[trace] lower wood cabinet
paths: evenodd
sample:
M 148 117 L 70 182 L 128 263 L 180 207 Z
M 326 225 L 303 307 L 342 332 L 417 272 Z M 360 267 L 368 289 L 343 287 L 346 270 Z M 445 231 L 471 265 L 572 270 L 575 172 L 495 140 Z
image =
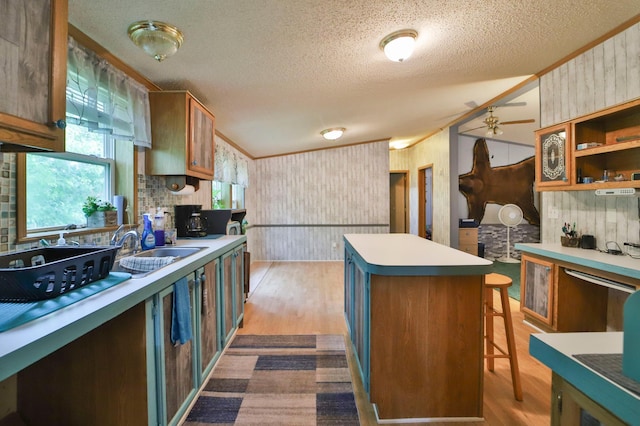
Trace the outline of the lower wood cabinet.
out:
M 458 248 L 459 250 L 478 256 L 478 228 L 459 228 L 459 235 Z
M 28 425 L 90 425 L 97 426 L 126 425 L 177 425 L 184 415 L 231 337 L 244 318 L 244 257 L 245 245 L 239 245 L 206 264 L 185 275 L 189 284 L 189 292 L 193 338 L 184 344 L 174 345 L 171 341 L 174 284 L 169 285 L 144 301 L 17 373 L 17 411 L 15 415 Z
M 223 347 L 227 345 L 231 338 L 236 327 L 241 327 L 244 316 L 244 256 L 243 254 L 246 250 L 246 245 L 238 247 L 222 256 L 221 261 L 221 282 L 219 286 L 220 292 L 221 317 L 222 343 Z
M 607 331 L 609 323 L 613 324 L 612 317 L 618 315 L 616 311 L 621 311 L 621 307 L 608 306 L 613 299 L 609 294 L 610 290 L 605 286 L 589 283 L 571 274 L 571 270 L 581 270 L 580 266 L 547 258 L 523 254 L 521 260 L 521 299 L 520 306 L 526 320 L 546 331 L 560 332 Z M 603 275 L 602 273 L 592 270 L 585 270 L 586 273 Z M 616 280 L 614 276 L 609 274 L 606 278 Z
M 526 255 L 522 255 L 521 262 L 521 311 L 550 326 L 553 326 L 553 309 L 555 282 L 556 273 L 554 264 L 548 261 L 533 258 Z
M 603 407 L 591 399 L 560 376 L 554 372 L 552 378 L 551 421 L 551 426 L 594 426 L 598 425 L 617 426 L 622 426 L 626 424 Z
M 199 286 L 196 295 L 196 315 L 199 315 L 199 327 L 198 334 L 200 338 L 200 383 L 205 380 L 222 351 L 219 326 L 219 298 L 218 291 L 219 273 L 218 269 L 219 265 L 218 259 L 205 265 L 204 269 L 196 272 L 198 280 L 196 282 Z
M 153 316 L 150 320 L 154 321 L 156 334 L 154 337 L 156 350 L 155 356 L 158 375 L 156 379 L 160 402 L 159 409 L 159 424 L 176 424 L 188 407 L 189 403 L 196 393 L 198 388 L 197 356 L 196 339 L 192 339 L 183 344 L 174 345 L 171 341 L 171 333 L 173 312 L 174 286 L 171 286 L 158 294 L 153 302 Z M 194 272 L 187 276 L 189 286 L 192 329 L 195 333 L 196 318 L 195 299 L 196 284 L 195 279 L 198 273 Z

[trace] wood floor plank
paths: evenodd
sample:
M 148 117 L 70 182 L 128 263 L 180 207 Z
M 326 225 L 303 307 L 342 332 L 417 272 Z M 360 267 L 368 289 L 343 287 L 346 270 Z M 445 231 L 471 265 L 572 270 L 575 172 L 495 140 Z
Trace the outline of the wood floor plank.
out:
M 260 277 L 260 283 L 250 294 L 245 306 L 244 327 L 237 334 L 341 334 L 346 336 L 347 331 L 343 311 L 343 281 L 344 275 L 342 262 L 273 262 L 256 269 L 256 277 Z M 524 400 L 520 402 L 514 399 L 509 364 L 506 359 L 496 359 L 494 373 L 485 369 L 484 382 L 484 422 L 459 423 L 463 425 L 520 426 L 541 426 L 550 424 L 551 371 L 528 354 L 529 335 L 536 330 L 523 323 L 523 316 L 519 310 L 519 302 L 512 299 L 510 304 L 513 318 Z M 376 425 L 375 417 L 361 384 L 350 346 L 349 354 L 355 393 L 362 425 Z M 495 320 L 496 342 L 506 348 L 501 321 Z M 494 291 L 494 306 L 500 306 L 499 294 Z M 450 426 L 457 423 L 429 423 Z M 252 269 L 252 281 L 255 276 Z

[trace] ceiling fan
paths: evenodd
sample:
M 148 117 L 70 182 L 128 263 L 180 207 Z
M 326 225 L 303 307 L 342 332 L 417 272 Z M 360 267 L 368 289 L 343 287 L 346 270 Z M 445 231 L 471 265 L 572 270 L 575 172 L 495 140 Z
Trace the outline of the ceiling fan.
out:
M 515 124 L 521 124 L 532 123 L 536 121 L 533 119 L 528 119 L 500 122 L 498 117 L 493 114 L 497 107 L 495 106 L 489 106 L 487 109 L 488 115 L 483 121 L 484 125 L 477 127 L 461 131 L 461 133 L 466 133 L 483 128 L 487 129 L 486 135 L 490 137 L 494 136 L 501 135 L 503 132 L 500 126 Z M 520 103 L 509 103 L 502 106 L 519 106 L 526 105 L 525 101 Z

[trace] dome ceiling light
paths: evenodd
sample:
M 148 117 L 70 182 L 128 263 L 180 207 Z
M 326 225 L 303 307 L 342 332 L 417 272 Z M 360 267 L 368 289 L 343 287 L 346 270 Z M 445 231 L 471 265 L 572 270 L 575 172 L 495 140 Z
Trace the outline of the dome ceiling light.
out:
M 339 128 L 331 128 L 323 130 L 319 133 L 323 136 L 324 139 L 333 141 L 339 139 L 343 134 L 346 130 L 345 128 L 341 127 Z
M 147 20 L 148 21 L 138 21 L 131 24 L 128 29 L 128 35 L 133 42 L 144 51 L 159 62 L 176 53 L 182 44 L 184 39 L 183 33 L 177 27 L 163 22 Z
M 409 29 L 400 30 L 390 34 L 383 39 L 380 43 L 380 48 L 382 49 L 389 60 L 397 62 L 402 62 L 410 57 L 414 49 L 416 39 L 418 35 L 417 31 Z

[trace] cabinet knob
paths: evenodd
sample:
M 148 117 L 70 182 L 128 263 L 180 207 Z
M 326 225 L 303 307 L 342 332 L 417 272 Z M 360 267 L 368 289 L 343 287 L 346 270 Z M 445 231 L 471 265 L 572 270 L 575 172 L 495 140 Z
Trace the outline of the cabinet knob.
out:
M 192 165 L 196 166 L 197 165 L 197 161 L 195 160 L 193 160 L 192 163 Z
M 59 119 L 59 120 L 52 122 L 48 123 L 49 128 L 50 127 L 53 127 L 61 129 L 65 129 L 67 125 L 66 121 L 63 119 Z

